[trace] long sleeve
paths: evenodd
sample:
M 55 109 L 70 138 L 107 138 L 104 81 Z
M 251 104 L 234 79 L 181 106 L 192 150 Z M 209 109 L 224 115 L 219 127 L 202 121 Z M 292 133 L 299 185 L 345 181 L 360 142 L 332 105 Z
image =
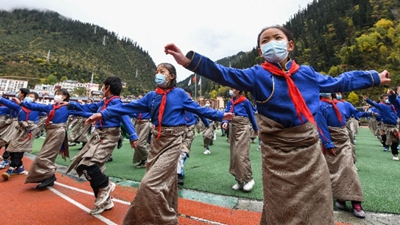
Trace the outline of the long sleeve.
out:
M 129 116 L 127 115 L 123 115 L 125 116 L 121 116 L 121 121 L 122 123 L 125 127 L 129 136 L 129 138 L 130 142 L 134 141 L 138 139 L 138 136 L 134 127 L 131 121 Z

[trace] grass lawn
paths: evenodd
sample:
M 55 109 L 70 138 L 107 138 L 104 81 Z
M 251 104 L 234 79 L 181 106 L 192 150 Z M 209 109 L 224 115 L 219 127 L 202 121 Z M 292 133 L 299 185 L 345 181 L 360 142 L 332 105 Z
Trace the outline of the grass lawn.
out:
M 229 174 L 229 144 L 226 140 L 226 137 L 220 137 L 220 130 L 217 130 L 217 139 L 211 147 L 211 155 L 204 155 L 201 134 L 197 134 L 192 146 L 190 157 L 185 164 L 185 183 L 183 188 L 230 196 L 234 196 L 251 199 L 262 200 L 263 196 L 262 192 L 261 173 L 261 153 L 257 151 L 258 143 L 251 143 L 251 159 L 254 179 L 256 183 L 252 192 L 246 193 L 239 191 L 233 191 L 231 188 L 235 183 L 233 176 Z M 398 204 L 400 197 L 399 187 L 400 183 L 400 161 L 393 161 L 392 156 L 390 152 L 384 152 L 377 138 L 373 136 L 368 128 L 360 128 L 359 132 L 357 136 L 356 148 L 358 159 L 357 165 L 358 171 L 362 185 L 365 200 L 362 207 L 367 211 L 400 214 L 400 204 Z M 111 177 L 115 177 L 128 180 L 140 181 L 144 174 L 145 169 L 136 169 L 132 163 L 133 151 L 126 139 L 122 148 L 113 152 L 113 157 L 114 161 L 106 164 L 107 167 L 106 174 Z M 42 144 L 44 139 L 36 139 L 34 145 L 32 154 L 37 154 Z M 71 159 L 78 151 L 79 145 L 70 147 Z M 56 163 L 69 166 L 70 160 L 65 161 L 58 157 Z

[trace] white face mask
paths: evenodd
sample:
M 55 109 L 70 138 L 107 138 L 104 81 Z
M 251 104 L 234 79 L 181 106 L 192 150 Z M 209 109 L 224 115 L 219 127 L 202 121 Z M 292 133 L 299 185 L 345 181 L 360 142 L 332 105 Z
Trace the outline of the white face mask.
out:
M 275 63 L 279 63 L 283 61 L 287 58 L 289 53 L 287 50 L 287 41 L 280 41 L 272 40 L 267 43 L 263 45 L 261 45 L 261 50 L 264 57 L 268 62 Z
M 205 107 L 210 107 L 210 105 L 211 104 L 207 103 L 206 102 Z
M 55 95 L 54 98 L 54 102 L 62 102 L 63 101 L 62 96 L 63 95 Z
M 30 97 L 25 97 L 24 101 L 30 103 L 34 102 L 34 98 Z

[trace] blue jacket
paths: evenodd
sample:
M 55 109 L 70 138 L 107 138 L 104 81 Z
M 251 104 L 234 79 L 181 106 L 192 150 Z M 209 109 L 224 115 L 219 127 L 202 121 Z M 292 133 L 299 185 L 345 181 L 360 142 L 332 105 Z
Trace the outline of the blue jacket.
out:
M 192 60 L 186 68 L 200 75 L 208 78 L 220 84 L 251 93 L 256 102 L 258 113 L 271 119 L 281 124 L 286 128 L 297 126 L 302 124 L 298 117 L 292 101 L 288 93 L 288 84 L 284 77 L 274 75 L 259 65 L 254 66 L 246 69 L 239 69 L 223 66 L 214 62 L 207 57 L 191 51 L 185 56 Z M 302 65 L 296 73 L 292 74 L 291 78 L 301 93 L 311 113 L 314 115 L 319 111 L 319 92 L 344 92 L 376 86 L 380 84 L 379 74 L 375 71 L 352 71 L 343 73 L 337 77 L 325 76 L 315 71 L 312 67 Z M 290 68 L 293 61 L 289 61 L 285 68 Z M 302 121 L 307 121 L 304 117 Z M 277 68 L 280 65 L 276 64 Z

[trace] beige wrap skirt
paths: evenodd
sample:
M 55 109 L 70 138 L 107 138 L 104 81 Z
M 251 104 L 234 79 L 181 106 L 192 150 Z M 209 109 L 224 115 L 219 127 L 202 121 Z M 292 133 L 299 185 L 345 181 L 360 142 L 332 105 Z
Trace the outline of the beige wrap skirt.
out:
M 120 127 L 115 127 L 111 128 L 107 128 L 97 129 L 96 128 L 89 141 L 77 155 L 73 158 L 71 163 L 67 169 L 67 174 L 74 168 L 80 177 L 83 173 L 83 172 L 80 166 L 83 165 L 87 166 L 98 165 L 102 172 L 106 170 L 105 164 L 109 158 L 116 146 L 120 135 Z
M 78 116 L 80 117 L 78 117 L 75 118 L 71 125 L 72 126 L 70 132 L 68 136 L 68 141 L 75 142 L 88 142 L 88 136 L 90 132 L 91 124 L 86 125 L 85 122 L 87 118 Z
M 151 149 L 148 156 L 147 169 L 146 173 L 142 179 L 140 185 L 124 219 L 123 225 L 174 225 L 179 224 L 177 214 L 178 200 L 177 173 L 177 163 L 181 152 L 183 137 L 186 127 L 184 126 L 178 126 L 176 127 L 162 127 L 161 136 L 157 139 L 157 132 L 154 128 L 151 145 Z
M 37 126 L 37 124 L 32 121 L 19 121 L 19 125 L 15 128 L 16 130 L 14 138 L 11 140 L 7 149 L 8 152 L 30 152 L 32 149 L 33 142 L 35 137 L 35 133 Z
M 277 225 L 284 224 L 312 224 L 325 225 L 334 224 L 333 213 L 333 204 L 331 184 L 328 168 L 324 157 L 321 150 L 321 144 L 317 130 L 314 125 L 308 122 L 300 126 L 285 128 L 280 124 L 259 114 L 257 114 L 257 120 L 259 131 L 259 137 L 261 140 L 262 164 L 262 174 L 264 201 L 262 216 L 260 224 L 264 225 L 269 224 Z
M 229 137 L 230 141 L 230 166 L 229 171 L 235 178 L 237 182 L 243 183 L 247 183 L 253 179 L 252 172 L 250 157 L 250 139 L 251 135 L 250 131 L 249 120 L 247 117 L 240 116 L 236 116 L 231 120 L 229 121 L 229 125 L 230 133 Z
M 54 124 L 50 123 L 50 124 L 46 126 L 46 137 L 41 149 L 31 166 L 26 179 L 25 183 L 39 183 L 55 174 L 56 168 L 55 161 L 66 138 L 66 123 Z
M 137 147 L 134 152 L 133 159 L 133 163 L 139 162 L 147 159 L 148 154 L 147 145 L 148 138 L 150 134 L 152 128 L 152 124 L 150 120 L 137 120 L 136 123 L 135 129 L 137 133 L 138 137 L 137 143 Z
M 347 200 L 357 201 L 361 202 L 364 201 L 363 194 L 360 181 L 356 170 L 353 161 L 352 154 L 352 150 L 351 143 L 348 137 L 348 131 L 346 127 L 329 127 L 330 132 L 332 141 L 334 143 L 336 152 L 336 156 L 328 153 L 325 156 L 329 170 L 332 184 L 333 197 L 341 201 L 349 201 Z

